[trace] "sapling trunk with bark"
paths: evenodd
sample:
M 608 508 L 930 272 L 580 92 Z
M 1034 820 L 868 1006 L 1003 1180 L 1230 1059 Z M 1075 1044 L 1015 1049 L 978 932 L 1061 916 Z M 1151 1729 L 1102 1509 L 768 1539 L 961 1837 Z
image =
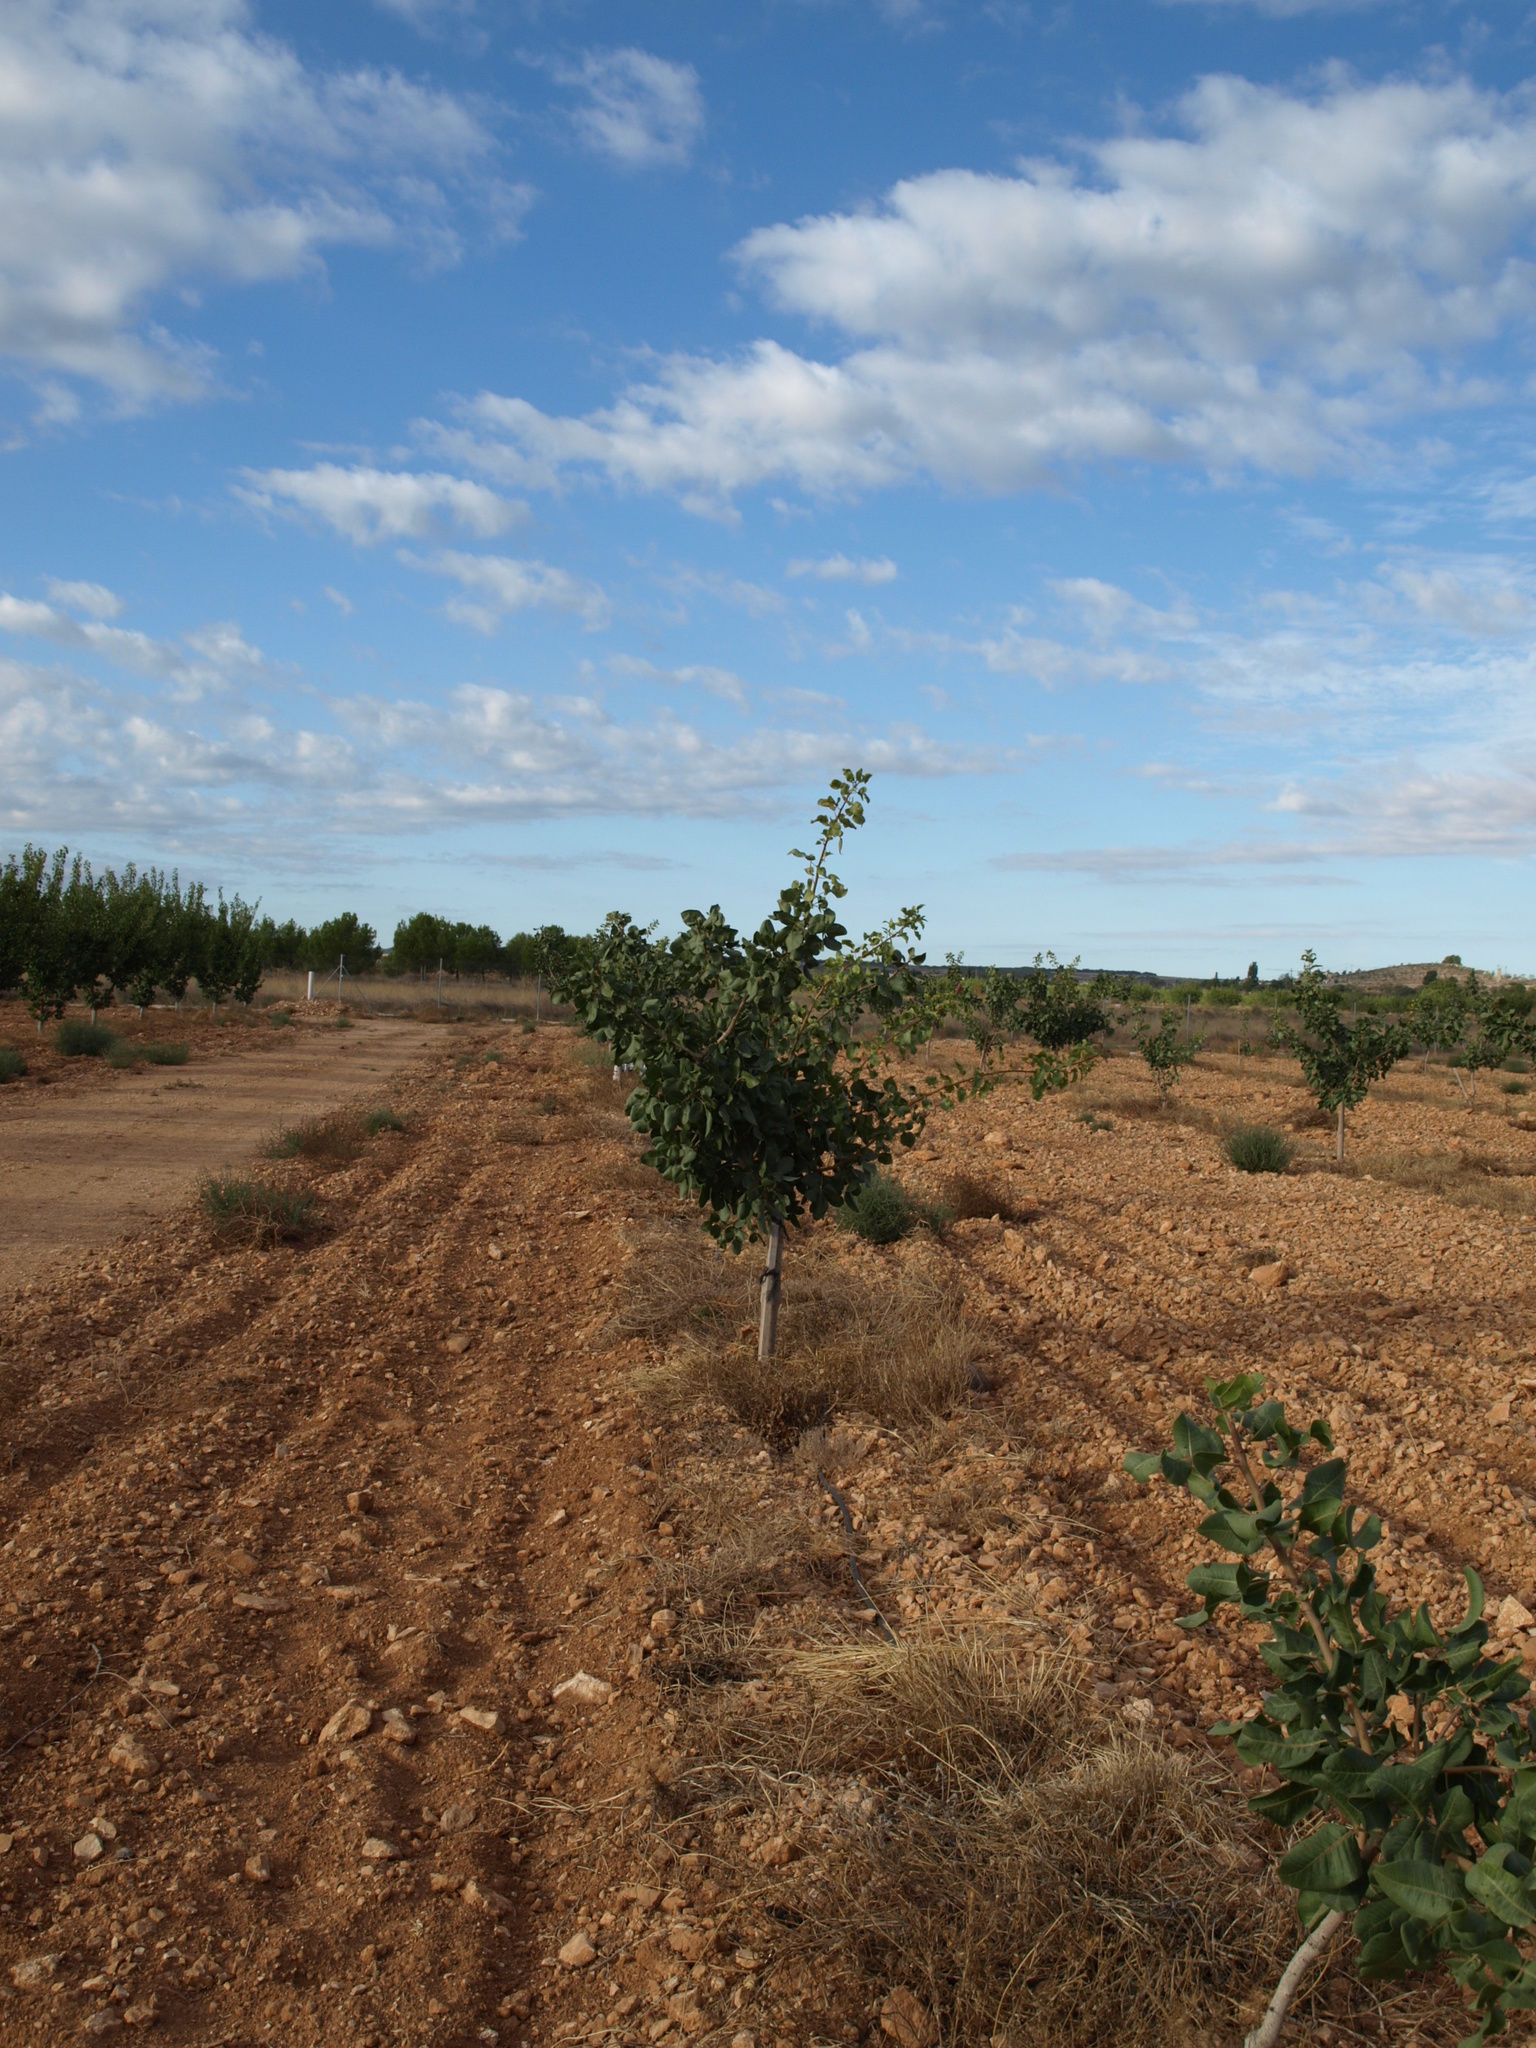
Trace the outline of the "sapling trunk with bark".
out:
M 769 1226 L 766 1256 L 759 1287 L 759 1332 L 758 1355 L 760 1362 L 768 1362 L 775 1354 L 779 1314 L 782 1292 L 783 1222 L 775 1218 Z
M 1336 1155 L 1338 1163 L 1343 1163 L 1345 1156 L 1345 1123 L 1346 1111 L 1342 1102 L 1337 1106 L 1336 1119 Z

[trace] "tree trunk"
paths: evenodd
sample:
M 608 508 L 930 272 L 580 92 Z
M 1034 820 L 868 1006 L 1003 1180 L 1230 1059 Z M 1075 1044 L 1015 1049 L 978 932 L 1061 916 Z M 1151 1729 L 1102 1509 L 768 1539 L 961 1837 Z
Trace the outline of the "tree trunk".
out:
M 766 1260 L 760 1280 L 760 1318 L 758 1356 L 761 1363 L 773 1358 L 776 1346 L 779 1309 L 782 1295 L 783 1224 L 779 1219 L 770 1222 Z
M 1343 1163 L 1345 1156 L 1345 1107 L 1341 1102 L 1337 1109 L 1336 1152 L 1337 1162 Z
M 1297 1950 L 1282 1976 L 1261 2024 L 1247 2035 L 1243 2048 L 1276 2048 L 1292 2001 L 1308 1969 L 1327 1945 L 1346 1917 L 1340 1911 L 1330 1911 Z

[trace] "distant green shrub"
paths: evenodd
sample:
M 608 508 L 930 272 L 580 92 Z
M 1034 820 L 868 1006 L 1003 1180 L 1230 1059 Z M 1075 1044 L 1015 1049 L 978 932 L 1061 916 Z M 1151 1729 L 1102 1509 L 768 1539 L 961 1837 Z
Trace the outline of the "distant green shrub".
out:
M 367 1117 L 365 1127 L 369 1136 L 376 1136 L 384 1132 L 403 1132 L 406 1127 L 403 1121 L 393 1109 L 383 1108 L 373 1112 Z
M 151 1042 L 142 1047 L 142 1056 L 148 1064 L 159 1066 L 184 1065 L 189 1061 L 189 1046 L 184 1043 L 162 1042 Z
M 69 1020 L 60 1024 L 54 1036 L 54 1047 L 67 1058 L 83 1057 L 105 1058 L 118 1041 L 116 1035 L 107 1027 L 82 1020 Z
M 939 1230 L 948 1219 L 947 1211 L 917 1202 L 907 1189 L 887 1173 L 877 1172 L 844 1204 L 834 1212 L 842 1227 L 870 1242 L 880 1244 L 894 1243 L 920 1225 Z
M 1522 1096 L 1528 1093 L 1528 1086 L 1524 1081 L 1510 1080 L 1501 1084 L 1503 1094 L 1514 1096 Z
M 299 1233 L 310 1219 L 313 1206 L 310 1197 L 248 1178 L 209 1176 L 201 1183 L 201 1200 L 204 1213 L 222 1235 L 246 1238 L 253 1242 L 267 1243 Z
M 0 1046 L 0 1083 L 16 1080 L 26 1074 L 27 1068 L 25 1059 L 21 1053 L 14 1048 L 7 1046 Z
M 1248 1173 L 1283 1173 L 1293 1160 L 1295 1147 L 1281 1132 L 1270 1126 L 1240 1126 L 1226 1137 L 1224 1149 L 1231 1164 L 1240 1171 Z
M 278 1009 L 274 1009 L 267 1012 L 267 1020 L 271 1026 L 278 1028 L 293 1026 L 295 1021 L 291 1013 Z
M 108 1048 L 105 1055 L 106 1062 L 109 1067 L 120 1070 L 133 1069 L 141 1056 L 140 1050 L 131 1044 L 117 1038 Z

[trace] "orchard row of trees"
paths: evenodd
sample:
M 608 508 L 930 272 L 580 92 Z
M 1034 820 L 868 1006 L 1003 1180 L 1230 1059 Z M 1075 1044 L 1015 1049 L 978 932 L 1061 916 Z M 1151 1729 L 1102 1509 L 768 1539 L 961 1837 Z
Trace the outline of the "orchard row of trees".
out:
M 40 1031 L 48 1017 L 61 1017 L 70 1000 L 86 1000 L 94 1012 L 122 995 L 142 1009 L 162 988 L 179 1004 L 194 978 L 205 998 L 215 1004 L 230 997 L 248 1004 L 260 983 L 262 964 L 255 909 L 237 897 L 210 902 L 201 883 L 182 886 L 177 875 L 134 867 L 96 874 L 81 856 L 29 847 L 0 868 L 0 988 L 21 990 Z
M 0 867 L 0 991 L 19 990 L 39 1028 L 73 1001 L 88 1002 L 94 1012 L 124 999 L 143 1009 L 163 990 L 179 1006 L 192 982 L 214 1007 L 229 998 L 246 1005 L 253 1000 L 265 973 L 274 967 L 334 973 L 344 959 L 347 971 L 520 977 L 537 974 L 546 955 L 565 936 L 553 925 L 503 941 L 493 929 L 420 913 L 397 926 L 391 952 L 381 948 L 374 928 L 351 910 L 307 930 L 290 919 L 280 926 L 238 896 L 210 898 L 204 886 L 154 868 L 95 871 L 81 855 L 29 846 Z

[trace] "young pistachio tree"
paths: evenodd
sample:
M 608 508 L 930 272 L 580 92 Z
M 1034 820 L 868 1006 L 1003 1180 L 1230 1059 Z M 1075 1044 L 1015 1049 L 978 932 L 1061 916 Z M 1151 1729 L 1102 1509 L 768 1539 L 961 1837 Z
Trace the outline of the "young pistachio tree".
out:
M 1520 1946 L 1536 1929 L 1536 1748 L 1519 1657 L 1488 1659 L 1483 1584 L 1467 1566 L 1468 1610 L 1459 1625 L 1437 1628 L 1426 1605 L 1394 1611 L 1378 1589 L 1370 1554 L 1383 1537 L 1378 1518 L 1346 1501 L 1347 1469 L 1323 1420 L 1298 1429 L 1255 1374 L 1207 1384 L 1215 1428 L 1179 1415 L 1170 1451 L 1128 1455 L 1124 1467 L 1142 1484 L 1159 1477 L 1207 1510 L 1199 1531 L 1233 1560 L 1197 1565 L 1185 1581 L 1202 1605 L 1179 1626 L 1201 1629 L 1226 1606 L 1268 1630 L 1261 1652 L 1273 1684 L 1255 1716 L 1211 1731 L 1231 1739 L 1243 1764 L 1269 1772 L 1270 1786 L 1248 1802 L 1262 1817 L 1287 1830 L 1304 1827 L 1278 1862 L 1277 1876 L 1295 1892 L 1304 1939 L 1245 2048 L 1275 2048 L 1291 1999 L 1311 1964 L 1348 1917 L 1359 1945 L 1356 1967 L 1367 1981 L 1445 1967 L 1464 1991 L 1481 2023 L 1460 2048 L 1475 2048 L 1504 2029 L 1512 2012 L 1536 2008 L 1536 1964 Z
M 909 908 L 860 940 L 851 940 L 834 907 L 847 891 L 828 865 L 849 832 L 864 824 L 869 775 L 850 768 L 817 806 L 817 839 L 801 878 L 781 891 L 776 908 L 752 934 L 738 934 L 718 908 L 685 911 L 679 937 L 656 941 L 622 912 L 611 915 L 593 941 L 564 949 L 552 962 L 556 995 L 574 1006 L 581 1029 L 610 1046 L 616 1066 L 633 1066 L 640 1078 L 626 1105 L 631 1124 L 648 1139 L 646 1162 L 699 1206 L 705 1231 L 732 1251 L 766 1239 L 767 1253 L 760 1289 L 759 1356 L 771 1357 L 776 1337 L 785 1226 L 841 1206 L 899 1146 L 911 1146 L 932 1107 L 967 1092 L 961 1074 L 905 1079 L 894 1066 L 929 1041 L 953 993 L 949 980 L 923 973 L 923 956 L 909 950 L 924 925 L 920 908 Z
M 1107 1003 L 1115 989 L 1109 978 L 1101 974 L 1086 988 L 1077 980 L 1077 960 L 1060 964 L 1053 953 L 1036 956 L 1032 968 L 1021 984 L 1018 1005 L 1019 1026 L 1035 1041 L 1036 1049 L 1030 1064 L 1031 1091 L 1035 1100 L 1087 1077 L 1099 1059 L 1099 1046 L 1093 1041 L 1111 1024 Z
M 1343 988 L 1329 985 L 1310 948 L 1302 954 L 1302 973 L 1294 989 L 1295 1023 L 1284 1018 L 1271 1027 L 1270 1044 L 1295 1055 L 1320 1109 L 1336 1113 L 1336 1157 L 1345 1159 L 1345 1113 L 1366 1099 L 1370 1085 L 1407 1057 L 1413 1047 L 1409 1031 L 1399 1024 L 1382 1024 L 1368 1016 L 1346 1023 L 1343 1012 L 1347 997 Z
M 1536 1024 L 1521 1002 L 1508 993 L 1483 985 L 1475 973 L 1469 973 L 1462 995 L 1464 1015 L 1473 1027 L 1469 1038 L 1452 1051 L 1452 1069 L 1466 1105 L 1475 1106 L 1479 1073 L 1500 1067 L 1513 1056 L 1536 1053 Z
M 951 1005 L 964 1022 L 967 1034 L 978 1054 L 980 1071 L 984 1073 L 994 1052 L 1005 1058 L 1007 1045 L 1020 1028 L 1021 985 L 1015 977 L 990 968 L 979 983 L 965 976 L 958 953 L 946 956 L 950 972 Z
M 1152 1031 L 1145 1016 L 1139 1016 L 1134 1027 L 1135 1040 L 1158 1088 L 1160 1108 L 1165 1106 L 1171 1090 L 1177 1085 L 1184 1067 L 1191 1064 L 1204 1045 L 1203 1033 L 1181 1040 L 1176 1010 L 1168 1009 L 1158 1030 Z

